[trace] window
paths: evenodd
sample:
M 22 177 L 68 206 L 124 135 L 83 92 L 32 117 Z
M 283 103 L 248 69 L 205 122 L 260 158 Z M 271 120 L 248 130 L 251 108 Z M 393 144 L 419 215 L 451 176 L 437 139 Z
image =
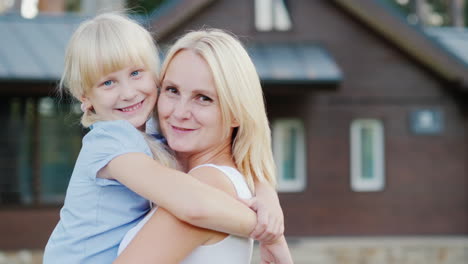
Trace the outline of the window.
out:
M 286 31 L 291 29 L 292 25 L 288 7 L 285 0 L 255 0 L 255 26 L 258 31 L 274 31 L 272 30 L 281 31 Z
M 298 119 L 276 119 L 273 124 L 273 151 L 278 173 L 278 191 L 287 192 L 297 192 L 305 190 L 306 180 L 306 163 L 305 136 L 303 122 Z
M 49 97 L 38 98 L 28 97 L 5 97 L 0 99 L 1 111 L 0 120 L 5 126 L 0 132 L 0 139 L 1 143 L 0 154 L 0 205 L 24 205 L 57 204 L 62 203 L 71 173 L 80 148 L 83 132 L 79 123 L 79 114 L 74 104 L 59 103 L 57 99 Z
M 355 191 L 381 191 L 384 187 L 384 143 L 383 126 L 381 120 L 371 119 L 359 119 L 352 122 L 350 134 L 351 142 L 351 188 Z

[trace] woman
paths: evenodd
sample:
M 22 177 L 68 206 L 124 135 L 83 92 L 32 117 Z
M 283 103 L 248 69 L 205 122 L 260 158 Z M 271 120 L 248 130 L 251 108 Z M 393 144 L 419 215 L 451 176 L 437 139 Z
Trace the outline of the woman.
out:
M 254 66 L 247 53 L 238 40 L 226 33 L 219 30 L 204 30 L 188 33 L 176 42 L 169 51 L 162 69 L 162 83 L 157 107 L 159 120 L 161 129 L 182 167 L 196 178 L 235 197 L 248 198 L 255 192 L 255 182 L 268 182 L 275 185 L 274 169 L 269 128 L 259 79 Z M 155 208 L 146 218 L 126 235 L 119 249 L 122 253 L 115 263 L 184 263 L 188 264 L 205 263 L 250 263 L 252 247 L 252 240 L 192 226 L 179 220 L 162 208 Z M 261 255 L 264 262 L 293 263 L 285 240 L 283 236 L 270 244 L 261 244 Z
M 65 66 L 61 87 L 82 102 L 83 115 L 82 125 L 92 127 L 85 137 L 71 177 L 60 219 L 49 240 L 45 250 L 44 263 L 111 263 L 116 257 L 119 244 L 124 234 L 143 218 L 150 210 L 148 199 L 171 211 L 174 215 L 191 224 L 224 232 L 248 236 L 256 225 L 255 213 L 241 203 L 226 194 L 195 179 L 189 175 L 165 166 L 170 164 L 171 158 L 163 146 L 145 138 L 143 133 L 147 119 L 152 113 L 158 96 L 157 85 L 159 81 L 159 63 L 156 46 L 150 33 L 135 21 L 124 15 L 110 14 L 99 15 L 82 23 L 75 31 L 67 47 Z

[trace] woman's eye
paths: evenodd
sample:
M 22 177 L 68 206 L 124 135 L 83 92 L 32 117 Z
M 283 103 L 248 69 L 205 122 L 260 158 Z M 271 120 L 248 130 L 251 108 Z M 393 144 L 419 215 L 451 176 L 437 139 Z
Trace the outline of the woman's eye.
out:
M 199 95 L 199 100 L 202 102 L 211 102 L 213 101 L 210 97 L 202 95 Z
M 165 90 L 170 93 L 173 94 L 177 94 L 177 92 L 178 92 L 176 88 L 172 87 L 169 86 L 168 88 L 167 86 Z

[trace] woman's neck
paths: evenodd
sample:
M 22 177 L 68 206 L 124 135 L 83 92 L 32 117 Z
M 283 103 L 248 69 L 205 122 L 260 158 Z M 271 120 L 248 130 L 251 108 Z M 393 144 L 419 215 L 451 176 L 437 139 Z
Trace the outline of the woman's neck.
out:
M 186 173 L 195 167 L 200 165 L 210 163 L 218 165 L 223 165 L 228 166 L 235 167 L 235 163 L 233 159 L 231 149 L 232 147 L 230 143 L 226 143 L 212 149 L 211 149 L 196 153 L 175 153 L 180 165 Z

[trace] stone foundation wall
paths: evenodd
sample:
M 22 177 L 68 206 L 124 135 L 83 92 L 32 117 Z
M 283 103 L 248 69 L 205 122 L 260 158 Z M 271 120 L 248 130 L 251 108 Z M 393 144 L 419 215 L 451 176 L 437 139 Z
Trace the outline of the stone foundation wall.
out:
M 293 257 L 295 264 L 468 264 L 468 237 L 392 237 L 358 238 L 354 237 L 346 238 L 311 238 L 289 237 L 288 241 Z M 0 251 L 0 264 L 42 264 L 42 250 L 20 250 L 18 251 Z M 260 264 L 258 250 L 259 249 L 255 248 L 252 264 Z
M 295 264 L 468 264 L 468 237 L 407 237 L 403 238 L 399 237 L 387 238 L 353 238 L 288 238 L 288 242 Z M 255 250 L 253 264 L 260 264 L 258 250 Z

